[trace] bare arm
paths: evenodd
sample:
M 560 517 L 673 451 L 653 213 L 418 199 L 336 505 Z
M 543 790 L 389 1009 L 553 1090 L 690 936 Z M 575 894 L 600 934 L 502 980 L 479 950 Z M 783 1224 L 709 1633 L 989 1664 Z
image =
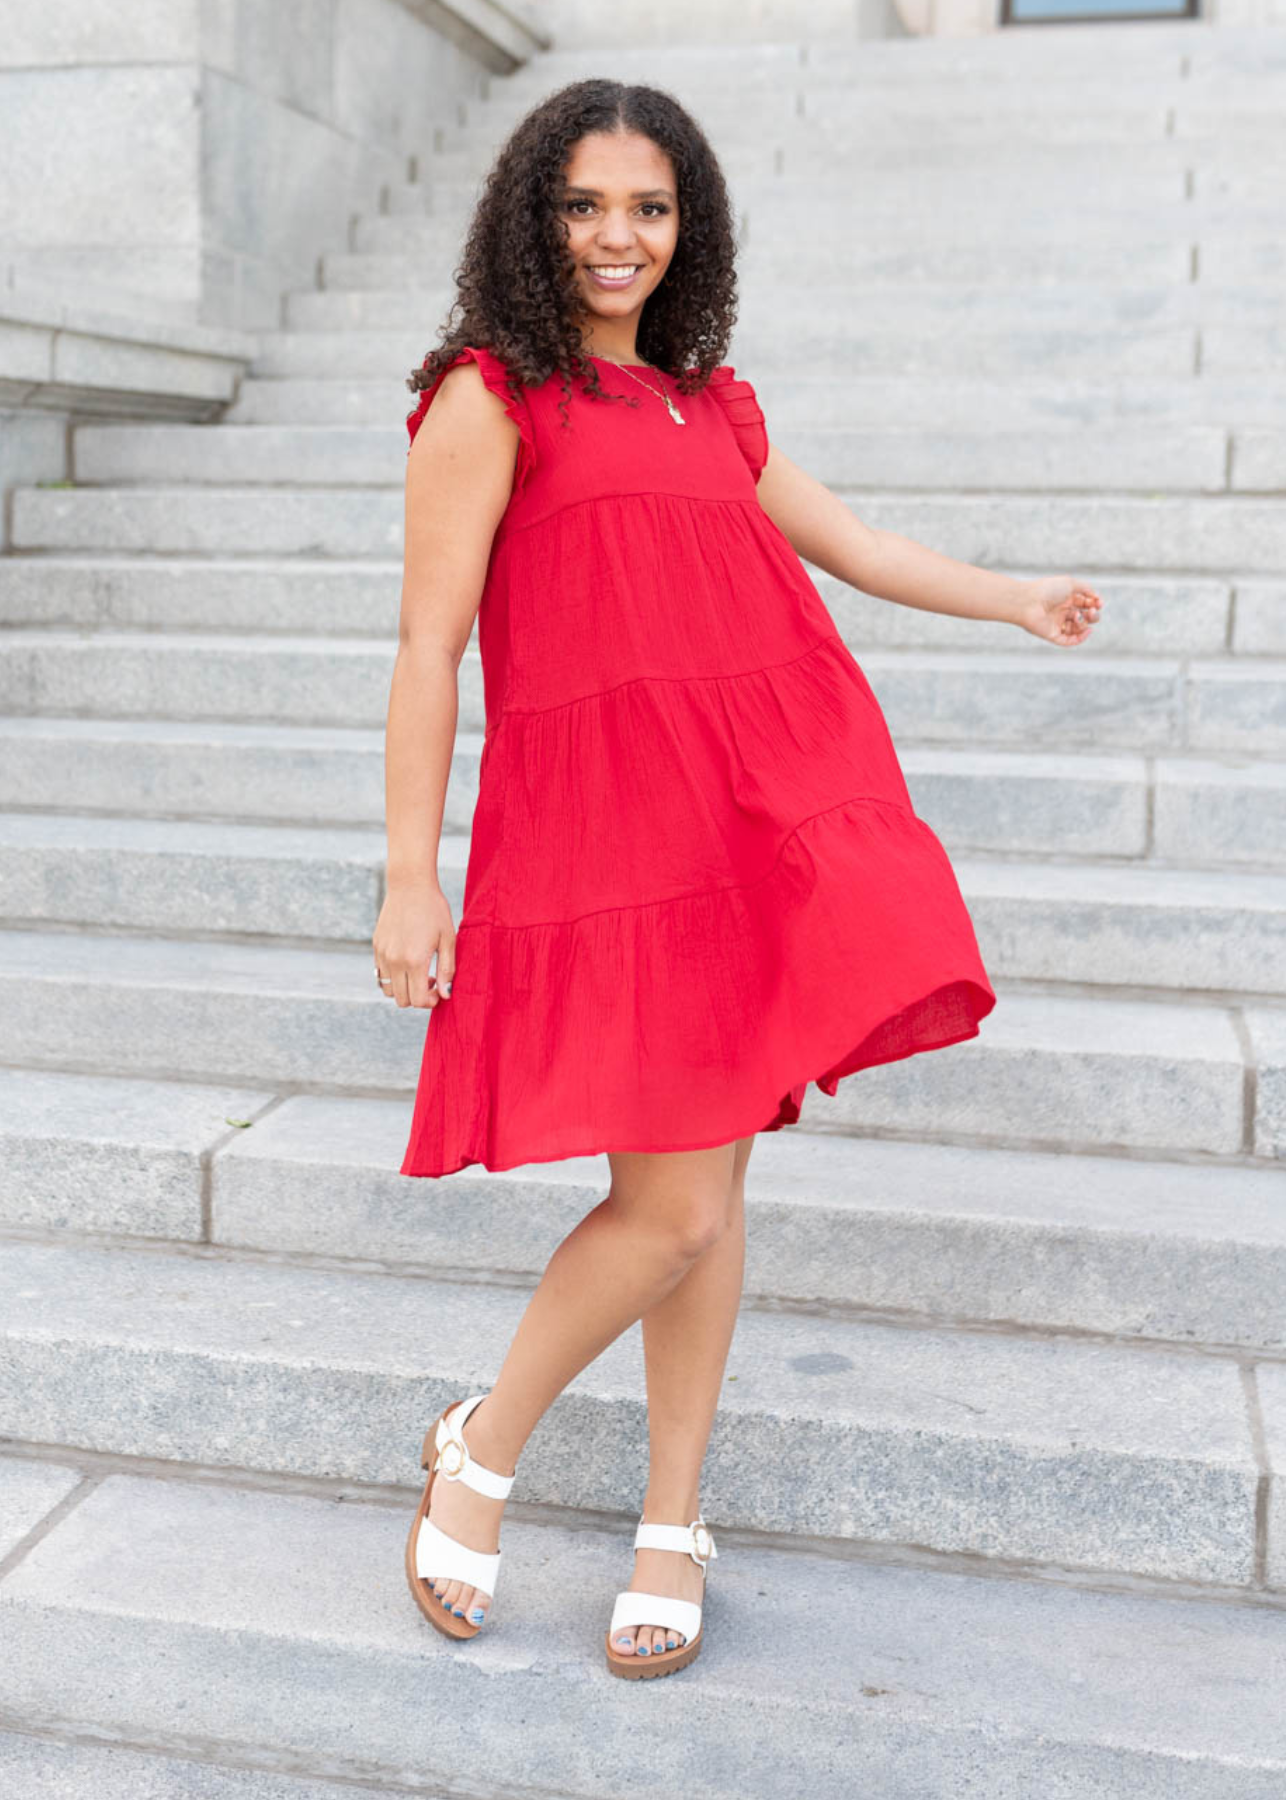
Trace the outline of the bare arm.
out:
M 777 446 L 772 446 L 757 485 L 760 503 L 800 556 L 858 590 L 904 605 L 945 614 L 1013 623 L 1062 645 L 1083 641 L 1097 617 L 1101 599 L 1086 583 L 1065 575 L 1028 582 L 948 557 L 904 536 L 867 525 L 831 490 L 794 463 Z
M 403 577 L 398 649 L 391 682 L 385 741 L 385 804 L 388 847 L 387 892 L 373 938 L 376 965 L 392 982 L 383 989 L 401 1005 L 434 1007 L 449 990 L 455 963 L 455 930 L 436 867 L 458 717 L 458 670 L 476 619 L 494 535 L 509 500 L 519 435 L 501 400 L 487 388 L 472 361 L 449 370 L 407 454 Z M 434 950 L 438 958 L 433 987 L 427 970 Z

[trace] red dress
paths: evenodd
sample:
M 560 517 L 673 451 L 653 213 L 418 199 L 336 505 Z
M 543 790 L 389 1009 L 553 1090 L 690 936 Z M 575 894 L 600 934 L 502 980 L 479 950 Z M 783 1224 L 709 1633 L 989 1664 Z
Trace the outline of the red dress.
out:
M 491 352 L 466 348 L 455 361 L 474 359 L 521 429 L 512 493 L 493 542 L 478 618 L 486 723 L 451 996 L 430 1010 L 403 1174 L 437 1177 L 478 1162 L 490 1170 L 602 1152 L 696 1150 L 797 1121 L 809 1079 L 831 1096 L 843 1075 L 973 1037 L 996 1002 L 954 872 L 939 838 L 915 812 L 880 705 L 790 542 L 760 506 L 755 485 L 769 452 L 764 418 L 751 385 L 723 364 L 701 394 L 681 396 L 673 382 L 636 364 L 640 379 L 670 392 L 686 424 L 605 359 L 595 359 L 604 388 L 639 395 L 639 407 L 588 398 L 574 378 L 563 428 L 558 374 L 515 401 Z M 412 440 L 438 386 L 407 419 Z

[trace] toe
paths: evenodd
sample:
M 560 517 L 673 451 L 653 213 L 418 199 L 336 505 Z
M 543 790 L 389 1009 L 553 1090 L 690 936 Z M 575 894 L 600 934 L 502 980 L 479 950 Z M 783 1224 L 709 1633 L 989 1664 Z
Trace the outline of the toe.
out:
M 470 1623 L 479 1626 L 485 1623 L 491 1603 L 491 1597 L 479 1589 L 475 1588 L 466 1608 L 466 1615 Z
M 635 1649 L 635 1635 L 633 1627 L 619 1631 L 613 1641 L 615 1649 L 621 1654 L 633 1654 Z
M 662 1653 L 666 1647 L 665 1641 L 666 1635 L 664 1628 L 658 1627 L 652 1629 L 652 1654 Z
M 454 1613 L 458 1605 L 457 1597 L 460 1590 L 460 1582 L 452 1580 L 448 1582 L 443 1591 L 442 1598 L 446 1608 Z

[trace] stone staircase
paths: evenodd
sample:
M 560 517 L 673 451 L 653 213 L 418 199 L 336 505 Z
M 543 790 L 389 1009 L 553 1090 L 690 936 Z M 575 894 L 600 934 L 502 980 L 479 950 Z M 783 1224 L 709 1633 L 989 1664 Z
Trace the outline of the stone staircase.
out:
M 19 490 L 0 576 L 0 1432 L 0 1779 L 13 1794 L 339 1800 L 342 1794 L 605 1797 L 659 1778 L 695 1797 L 1281 1800 L 1286 1770 L 1286 349 L 1282 326 L 1286 33 L 1135 23 L 946 40 L 546 55 L 466 107 L 423 167 L 294 295 L 223 423 L 76 427 L 74 487 Z M 543 92 L 606 68 L 666 86 L 697 108 L 730 172 L 743 248 L 743 306 L 732 361 L 757 385 L 773 440 L 875 523 L 988 567 L 1087 574 L 1107 601 L 1093 641 L 1076 651 L 872 599 L 812 573 L 886 710 L 916 804 L 950 851 L 1001 1001 L 976 1040 L 810 1092 L 800 1126 L 759 1139 L 750 1167 L 747 1289 L 702 1490 L 720 1540 L 702 1661 L 690 1675 L 637 1690 L 607 1679 L 599 1648 L 646 1476 L 638 1327 L 574 1381 L 530 1440 L 504 1530 L 509 1572 L 492 1629 L 456 1653 L 418 1618 L 400 1570 L 424 1426 L 449 1399 L 487 1385 L 551 1248 L 607 1189 L 605 1156 L 421 1183 L 397 1175 L 426 1021 L 375 990 L 368 946 L 382 892 L 382 734 L 400 588 L 407 371 L 429 347 L 476 184 L 504 130 Z M 458 917 L 484 718 L 476 646 L 465 657 L 441 871 Z M 664 1736 L 639 1733 L 638 1706 L 665 1705 Z

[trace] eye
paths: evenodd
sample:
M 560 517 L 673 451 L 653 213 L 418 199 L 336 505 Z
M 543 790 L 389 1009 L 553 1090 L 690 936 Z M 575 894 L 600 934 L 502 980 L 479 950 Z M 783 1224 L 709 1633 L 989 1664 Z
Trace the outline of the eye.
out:
M 646 209 L 655 209 L 649 216 L 663 216 L 671 210 L 665 202 L 645 202 L 641 205 Z M 586 198 L 575 198 L 564 201 L 564 210 L 573 211 L 579 207 L 593 207 L 593 202 Z

